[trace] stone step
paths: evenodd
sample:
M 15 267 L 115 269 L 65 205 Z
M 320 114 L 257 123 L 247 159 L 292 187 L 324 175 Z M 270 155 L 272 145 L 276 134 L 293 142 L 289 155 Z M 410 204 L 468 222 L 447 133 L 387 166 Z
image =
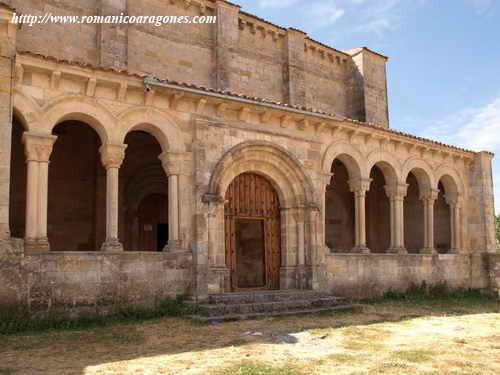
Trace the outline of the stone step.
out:
M 313 291 L 293 290 L 289 290 L 285 291 L 259 291 L 248 293 L 233 293 L 210 295 L 209 298 L 208 303 L 213 304 L 237 304 L 256 303 L 273 302 L 299 300 L 307 300 L 327 297 L 331 297 L 327 294 Z M 339 302 L 344 299 L 339 298 Z
M 232 314 L 209 316 L 195 315 L 191 316 L 192 319 L 203 322 L 216 321 L 229 321 L 251 319 L 280 316 L 300 315 L 305 314 L 311 314 L 318 313 L 326 311 L 341 311 L 350 310 L 354 309 L 353 305 L 347 304 L 318 308 L 301 309 L 284 311 L 278 311 L 267 313 L 260 313 Z
M 342 305 L 342 301 L 339 301 L 338 297 L 324 297 L 304 299 L 299 299 L 283 300 L 264 302 L 213 304 L 202 304 L 198 306 L 199 315 L 210 317 L 229 315 L 246 315 L 250 314 L 283 312 L 295 310 L 305 310 L 332 307 Z

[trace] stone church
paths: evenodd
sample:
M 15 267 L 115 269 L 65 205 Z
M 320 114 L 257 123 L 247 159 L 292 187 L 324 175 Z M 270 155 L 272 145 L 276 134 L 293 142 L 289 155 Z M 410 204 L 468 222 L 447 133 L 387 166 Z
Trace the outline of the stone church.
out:
M 306 291 L 356 299 L 379 296 L 389 290 L 403 291 L 412 285 L 446 285 L 451 288 L 472 288 L 497 293 L 500 282 L 500 260 L 496 247 L 491 162 L 491 152 L 474 152 L 394 130 L 389 125 L 385 56 L 364 47 L 341 51 L 314 40 L 298 29 L 281 27 L 243 11 L 238 5 L 222 0 L 3 0 L 0 13 L 0 303 L 28 303 L 33 310 L 103 311 L 119 304 L 148 305 L 168 296 L 186 295 L 199 302 L 216 295 Z M 16 25 L 10 22 L 14 13 L 37 15 L 158 15 L 217 16 L 213 24 L 55 24 Z

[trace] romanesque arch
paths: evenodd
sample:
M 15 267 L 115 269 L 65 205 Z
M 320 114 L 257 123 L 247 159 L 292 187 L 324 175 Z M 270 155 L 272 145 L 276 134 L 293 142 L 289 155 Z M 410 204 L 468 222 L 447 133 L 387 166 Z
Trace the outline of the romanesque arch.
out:
M 223 202 L 228 188 L 237 177 L 244 174 L 259 176 L 268 183 L 276 193 L 280 204 L 280 218 L 281 256 L 280 288 L 309 288 L 307 278 L 297 278 L 297 272 L 306 272 L 314 261 L 314 251 L 317 243 L 316 234 L 317 218 L 318 209 L 311 181 L 301 164 L 293 154 L 279 146 L 266 141 L 249 141 L 234 147 L 225 154 L 216 166 L 210 180 L 205 200 Z M 224 220 L 224 204 L 218 204 L 214 216 L 214 223 L 209 225 L 209 229 L 212 233 L 209 248 L 210 265 L 217 266 L 217 259 L 226 259 L 226 252 L 227 248 L 223 243 L 225 235 Z
M 424 160 L 417 158 L 413 158 L 406 161 L 403 166 L 403 174 L 402 172 L 403 181 L 407 186 L 407 192 L 404 201 L 404 241 L 405 247 L 409 253 L 417 253 L 425 247 L 425 214 L 424 197 L 429 195 L 434 185 L 432 170 L 431 166 Z
M 149 133 L 154 136 L 159 143 L 163 152 L 170 151 L 185 151 L 184 138 L 181 131 L 175 122 L 168 113 L 154 108 L 146 107 L 135 107 L 126 110 L 118 115 L 118 126 L 116 131 L 113 135 L 117 142 L 122 143 L 129 132 L 141 130 Z
M 52 133 L 53 128 L 57 125 L 65 121 L 78 121 L 86 124 L 94 129 L 99 136 L 102 144 L 106 144 L 112 141 L 110 136 L 111 130 L 116 127 L 116 119 L 111 112 L 93 98 L 78 96 L 65 96 L 56 99 L 49 103 L 43 108 L 43 112 L 39 122 L 39 130 L 48 134 Z

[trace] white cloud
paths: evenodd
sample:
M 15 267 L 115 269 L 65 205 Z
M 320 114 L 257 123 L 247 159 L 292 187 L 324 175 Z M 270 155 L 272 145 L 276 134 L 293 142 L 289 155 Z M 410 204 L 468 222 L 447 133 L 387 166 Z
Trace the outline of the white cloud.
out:
M 399 25 L 401 16 L 400 17 L 399 6 L 402 0 L 388 0 L 384 1 L 378 1 L 362 4 L 362 8 L 359 13 L 359 25 L 354 31 L 373 33 L 380 37 L 382 37 L 385 32 L 396 29 Z
M 478 14 L 483 14 L 488 13 L 490 9 L 492 9 L 494 2 L 494 0 L 466 0 L 466 2 L 474 8 Z
M 309 19 L 311 28 L 317 28 L 329 26 L 333 24 L 338 20 L 345 14 L 345 10 L 337 6 L 337 1 L 333 0 L 328 1 L 314 2 L 308 4 L 306 11 L 306 13 Z
M 425 130 L 422 135 L 436 139 L 446 143 L 455 145 L 476 151 L 489 151 L 500 155 L 500 95 L 490 103 L 482 107 L 476 108 L 469 108 L 436 123 L 431 127 Z M 493 159 L 493 178 L 494 182 L 496 207 L 497 213 L 500 213 L 500 160 Z
M 259 0 L 258 4 L 260 8 L 285 8 L 295 4 L 298 3 L 298 0 Z
M 466 109 L 437 123 L 438 127 L 433 133 L 437 136 L 448 141 L 476 151 L 486 150 L 493 151 L 500 151 L 500 96 L 490 103 L 482 107 Z

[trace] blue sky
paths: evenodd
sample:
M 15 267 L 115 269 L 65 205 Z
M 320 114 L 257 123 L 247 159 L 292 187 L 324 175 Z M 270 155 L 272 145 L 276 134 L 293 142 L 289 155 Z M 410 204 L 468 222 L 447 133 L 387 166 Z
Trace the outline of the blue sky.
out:
M 340 50 L 366 46 L 389 57 L 388 67 L 388 80 L 390 124 L 392 128 L 477 151 L 488 150 L 498 154 L 493 166 L 494 174 L 496 210 L 500 214 L 500 1 L 494 0 L 234 0 L 245 11 L 255 14 L 280 26 L 302 29 L 312 38 Z

